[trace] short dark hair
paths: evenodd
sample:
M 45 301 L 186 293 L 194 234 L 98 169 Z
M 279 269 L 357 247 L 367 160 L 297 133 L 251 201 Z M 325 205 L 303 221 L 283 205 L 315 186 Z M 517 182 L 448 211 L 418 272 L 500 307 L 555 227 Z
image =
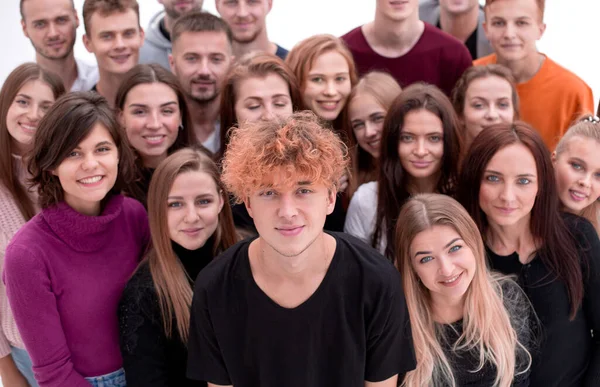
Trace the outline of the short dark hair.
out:
M 24 21 L 25 18 L 23 9 L 23 5 L 25 1 L 26 0 L 20 0 L 19 8 L 20 10 L 21 17 Z M 71 0 L 71 1 L 73 8 L 74 9 L 75 9 L 74 0 Z
M 42 119 L 34 138 L 33 147 L 29 156 L 28 170 L 32 177 L 30 181 L 32 185 L 37 187 L 39 195 L 39 203 L 42 209 L 56 204 L 64 200 L 64 192 L 59 180 L 52 172 L 61 164 L 71 151 L 89 135 L 97 123 L 101 124 L 108 130 L 118 150 L 119 160 L 118 176 L 115 185 L 112 189 L 113 193 L 119 193 L 132 176 L 134 157 L 126 138 L 111 108 L 105 98 L 94 92 L 73 92 L 60 97 Z
M 184 32 L 222 32 L 226 34 L 228 41 L 232 46 L 233 42 L 233 35 L 231 29 L 225 21 L 218 17 L 207 12 L 199 11 L 195 11 L 183 15 L 177 19 L 173 25 L 171 33 L 171 41 L 174 45 L 176 41 Z
M 138 25 L 139 23 L 139 5 L 137 0 L 85 0 L 82 12 L 84 24 L 85 32 L 87 35 L 90 31 L 90 24 L 89 24 L 94 13 L 99 13 L 104 16 L 106 16 L 115 13 L 121 13 L 125 12 L 129 9 L 133 9 L 138 17 Z

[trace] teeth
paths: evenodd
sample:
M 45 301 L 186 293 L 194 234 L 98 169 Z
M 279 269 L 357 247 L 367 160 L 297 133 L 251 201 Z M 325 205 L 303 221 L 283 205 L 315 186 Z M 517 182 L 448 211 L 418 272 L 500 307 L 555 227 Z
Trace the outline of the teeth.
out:
M 587 197 L 583 194 L 579 192 L 575 191 L 571 191 L 573 195 L 579 198 L 585 198 Z
M 150 141 L 159 141 L 164 137 L 161 135 L 159 136 L 146 136 L 145 138 Z
M 460 274 L 448 280 L 442 282 L 445 283 L 451 283 L 457 280 L 460 275 Z
M 333 108 L 336 107 L 337 103 L 338 102 L 321 102 L 322 105 L 329 108 Z
M 36 130 L 37 128 L 36 126 L 32 126 L 24 124 L 21 124 L 21 126 L 27 130 Z
M 101 180 L 102 178 L 102 176 L 97 176 L 89 178 L 79 180 L 81 183 L 86 184 L 92 184 L 97 182 Z

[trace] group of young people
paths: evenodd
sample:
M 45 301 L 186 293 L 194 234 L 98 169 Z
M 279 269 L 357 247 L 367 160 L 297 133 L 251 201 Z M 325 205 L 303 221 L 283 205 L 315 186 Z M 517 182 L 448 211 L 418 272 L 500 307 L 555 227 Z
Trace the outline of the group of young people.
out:
M 600 384 L 600 119 L 593 114 L 591 89 L 575 75 L 536 50 L 535 43 L 544 33 L 544 0 L 488 0 L 482 8 L 476 0 L 376 0 L 375 20 L 340 36 L 316 35 L 299 42 L 289 52 L 269 39 L 264 22 L 273 0 L 215 0 L 220 17 L 202 11 L 202 0 L 158 0 L 165 6 L 145 30 L 140 26 L 137 0 L 86 0 L 83 7 L 84 45 L 97 58 L 97 68 L 75 59 L 73 47 L 79 20 L 71 0 L 20 0 L 23 31 L 36 49 L 36 62 L 22 64 L 9 74 L 0 91 L 0 376 L 4 387 L 165 386 L 498 386 L 596 386 Z

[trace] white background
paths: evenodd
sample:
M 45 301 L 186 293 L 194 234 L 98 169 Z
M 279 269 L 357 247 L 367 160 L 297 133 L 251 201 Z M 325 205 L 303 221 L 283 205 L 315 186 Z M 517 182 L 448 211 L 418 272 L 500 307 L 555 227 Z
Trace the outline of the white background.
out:
M 596 101 L 600 94 L 600 43 L 600 0 L 547 0 L 545 19 L 547 30 L 539 45 L 540 50 L 562 65 L 573 71 L 586 81 L 593 88 Z M 273 8 L 267 20 L 269 35 L 272 40 L 289 49 L 300 40 L 317 33 L 329 33 L 339 36 L 353 28 L 372 19 L 374 14 L 375 0 L 273 0 Z M 2 82 L 14 67 L 23 62 L 34 60 L 34 51 L 29 42 L 22 34 L 18 6 L 19 0 L 1 0 L 0 29 L 4 48 L 0 60 L 0 82 Z M 163 7 L 155 0 L 139 0 L 141 11 L 141 23 L 144 28 L 152 16 Z M 81 41 L 83 26 L 78 29 L 78 36 L 75 51 L 77 57 L 93 62 L 94 57 L 86 51 Z M 204 9 L 216 14 L 214 0 L 204 0 Z M 81 11 L 83 0 L 75 0 L 76 10 Z

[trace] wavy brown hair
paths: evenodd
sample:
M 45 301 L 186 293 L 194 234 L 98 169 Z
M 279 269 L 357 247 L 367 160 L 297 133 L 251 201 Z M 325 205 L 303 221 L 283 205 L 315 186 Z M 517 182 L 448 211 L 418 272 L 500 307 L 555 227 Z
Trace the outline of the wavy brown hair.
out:
M 214 243 L 213 252 L 215 256 L 233 245 L 237 240 L 230 206 L 227 195 L 220 181 L 218 169 L 216 165 L 209 154 L 202 150 L 197 149 L 185 148 L 174 153 L 164 160 L 155 171 L 150 184 L 148 196 L 148 212 L 152 242 L 152 248 L 147 257 L 150 271 L 158 297 L 164 331 L 167 337 L 171 337 L 173 330 L 173 317 L 180 337 L 186 344 L 189 332 L 190 309 L 192 298 L 192 289 L 190 282 L 196 279 L 189 278 L 182 264 L 173 250 L 169 231 L 167 211 L 168 195 L 175 180 L 180 174 L 188 172 L 201 172 L 206 173 L 212 178 L 223 201 L 223 206 L 218 218 L 218 225 L 214 235 Z
M 6 188 L 13 198 L 25 220 L 31 219 L 35 214 L 35 208 L 34 204 L 31 200 L 31 195 L 27 194 L 27 187 L 23 186 L 15 174 L 15 162 L 12 155 L 16 152 L 13 148 L 13 140 L 8 130 L 6 119 L 10 108 L 22 87 L 28 82 L 36 80 L 40 80 L 47 84 L 52 91 L 55 100 L 65 93 L 64 85 L 61 79 L 56 75 L 43 69 L 37 63 L 25 63 L 14 69 L 7 77 L 0 91 L 0 183 Z
M 458 166 L 461 144 L 458 129 L 458 120 L 448 97 L 439 89 L 435 86 L 422 83 L 417 83 L 406 87 L 394 101 L 386 116 L 381 143 L 380 166 L 378 180 L 378 193 L 377 200 L 376 221 L 371 243 L 377 249 L 384 234 L 386 239 L 385 255 L 388 259 L 393 260 L 395 249 L 394 228 L 402 206 L 410 196 L 408 189 L 409 177 L 402 167 L 398 151 L 398 146 L 406 115 L 411 112 L 425 110 L 435 115 L 441 120 L 443 129 L 443 152 L 440 177 L 437 184 L 436 193 L 453 195 L 458 172 Z
M 289 67 L 278 57 L 274 55 L 266 53 L 253 53 L 245 55 L 241 58 L 232 66 L 227 75 L 223 85 L 220 109 L 221 140 L 220 141 L 221 147 L 216 156 L 216 160 L 221 160 L 229 141 L 230 130 L 238 125 L 238 121 L 235 112 L 235 105 L 237 100 L 236 89 L 243 80 L 254 78 L 259 78 L 263 79 L 272 74 L 278 75 L 287 83 L 292 105 L 293 112 L 297 110 L 302 106 L 302 100 L 298 84 L 296 77 Z
M 478 135 L 474 140 L 463 161 L 459 179 L 457 197 L 471 215 L 485 240 L 489 229 L 489 225 L 486 215 L 480 208 L 479 197 L 481 184 L 487 165 L 496 153 L 505 147 L 515 144 L 522 144 L 530 151 L 535 160 L 538 178 L 538 193 L 531 211 L 530 231 L 535 240 L 541 241 L 537 255 L 555 278 L 563 282 L 567 289 L 571 306 L 570 318 L 574 317 L 582 302 L 584 294 L 582 269 L 577 252 L 575 241 L 565 224 L 560 214 L 560 205 L 554 171 L 550 154 L 539 133 L 527 123 L 517 121 L 511 124 L 501 123 L 492 126 Z

